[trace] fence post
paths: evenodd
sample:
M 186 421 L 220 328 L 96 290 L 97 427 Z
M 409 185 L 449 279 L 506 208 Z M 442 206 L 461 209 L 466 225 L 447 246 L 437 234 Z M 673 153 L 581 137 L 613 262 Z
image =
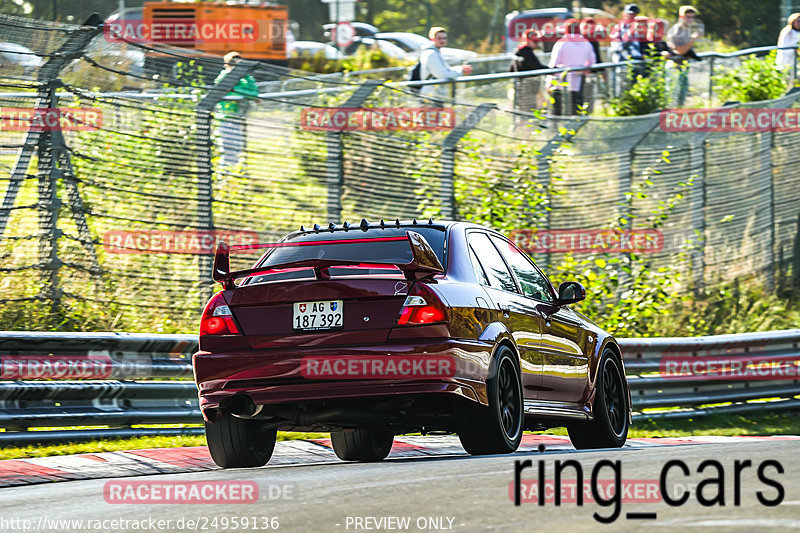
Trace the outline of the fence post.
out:
M 327 214 L 330 223 L 341 222 L 341 212 L 342 208 L 341 201 L 344 184 L 344 174 L 343 131 L 333 131 L 326 134 L 326 151 Z M 368 80 L 359 86 L 340 108 L 355 108 L 360 107 L 382 82 L 378 80 Z
M 705 282 L 706 250 L 707 241 L 705 233 L 706 227 L 706 209 L 707 205 L 706 182 L 706 169 L 708 162 L 706 140 L 710 132 L 700 132 L 693 135 L 690 147 L 690 168 L 699 168 L 696 181 L 690 193 L 690 207 L 692 223 L 692 228 L 698 237 L 698 243 L 692 247 L 691 262 L 693 277 L 693 288 L 695 293 L 699 293 L 704 288 Z M 738 108 L 739 102 L 726 102 L 721 108 Z M 701 149 L 698 162 L 698 144 Z
M 631 145 L 627 158 L 621 161 L 623 168 L 619 171 L 620 178 L 618 184 L 618 203 L 621 211 L 620 216 L 626 221 L 621 224 L 623 230 L 635 230 L 633 222 L 633 197 L 632 193 L 634 177 L 633 172 L 633 167 L 635 152 L 642 141 L 650 135 L 650 133 L 660 125 L 660 118 L 657 116 L 653 118 L 651 125 L 641 132 L 637 138 L 630 139 Z M 628 285 L 630 281 L 630 275 L 623 271 L 619 274 L 620 288 Z M 630 252 L 625 254 L 627 258 L 630 266 Z
M 590 119 L 585 116 L 579 116 L 562 127 L 558 127 L 558 133 L 549 139 L 541 150 L 537 160 L 537 180 L 542 183 L 546 183 L 546 193 L 548 198 L 546 210 L 546 230 L 552 229 L 551 224 L 552 194 L 552 178 L 550 166 L 551 158 L 554 153 L 566 143 L 576 136 L 578 132 Z M 549 252 L 544 252 L 544 259 L 541 263 L 545 266 L 549 266 L 550 262 L 550 256 Z M 551 119 L 555 117 L 548 117 Z
M 442 150 L 440 158 L 441 172 L 440 178 L 441 186 L 440 198 L 441 204 L 440 216 L 444 219 L 454 219 L 458 216 L 455 198 L 454 178 L 455 164 L 455 154 L 458 142 L 472 129 L 492 110 L 496 108 L 495 104 L 485 103 L 480 105 L 469 114 L 462 122 L 455 126 L 442 142 Z
M 714 58 L 713 56 L 709 58 L 709 77 L 708 92 L 709 96 L 708 97 L 709 107 L 713 107 L 713 86 L 714 64 Z
M 74 218 L 84 245 L 90 253 L 93 264 L 90 270 L 93 274 L 99 273 L 99 265 L 85 218 L 85 212 L 77 187 L 62 133 L 58 131 L 43 131 L 39 128 L 31 127 L 27 133 L 25 141 L 13 168 L 10 181 L 0 211 L 0 238 L 4 233 L 22 183 L 30 176 L 26 173 L 35 152 L 38 160 L 37 166 L 39 223 L 40 235 L 38 259 L 38 267 L 49 272 L 38 297 L 51 301 L 52 308 L 58 307 L 61 297 L 59 286 L 59 270 L 63 264 L 58 256 L 58 242 L 63 233 L 57 226 L 59 212 L 62 205 L 58 195 L 58 180 L 64 178 Z M 62 69 L 74 60 L 80 58 L 86 46 L 101 32 L 103 21 L 97 14 L 93 14 L 83 25 L 69 35 L 64 44 L 54 52 L 37 73 L 38 93 L 34 109 L 41 113 L 50 108 L 56 108 L 58 104 L 56 91 L 64 85 L 58 78 Z
M 91 263 L 90 273 L 98 277 L 102 272 L 87 221 L 85 217 L 86 210 L 78 186 L 77 180 L 63 135 L 60 130 L 56 130 L 51 133 L 51 148 L 54 153 L 54 162 L 60 163 L 60 171 L 57 176 L 62 178 L 62 182 L 66 190 L 68 200 L 78 232 L 81 244 L 89 255 Z M 53 106 L 57 105 L 57 98 L 54 92 L 53 97 Z
M 242 60 L 237 63 L 232 70 L 217 83 L 211 87 L 202 99 L 197 103 L 195 122 L 196 120 L 197 157 L 196 161 L 198 178 L 197 201 L 197 222 L 199 230 L 213 232 L 215 227 L 213 212 L 214 193 L 213 188 L 212 142 L 213 113 L 216 106 L 232 91 L 239 81 L 256 68 L 258 64 L 253 61 Z M 201 289 L 204 298 L 209 297 L 213 289 L 213 282 L 210 275 L 212 265 L 213 255 L 198 255 L 198 270 Z M 245 138 L 242 143 L 247 143 Z
M 797 302 L 800 298 L 800 214 L 798 214 L 797 223 L 793 248 L 792 264 L 792 284 L 790 296 L 790 303 Z
M 781 277 L 781 269 L 783 268 L 782 245 L 778 240 L 777 229 L 778 224 L 776 210 L 775 186 L 776 178 L 774 170 L 774 164 L 773 153 L 775 149 L 775 140 L 776 134 L 774 131 L 766 132 L 770 136 L 769 149 L 769 161 L 768 159 L 770 178 L 769 177 L 770 209 L 769 213 L 770 221 L 770 266 L 767 274 L 768 288 L 780 295 L 782 282 Z M 785 104 L 785 108 L 790 108 L 797 101 L 800 96 L 800 87 L 793 87 L 787 92 L 786 97 L 793 96 L 795 97 Z M 779 256 L 778 261 L 778 280 L 775 282 L 775 264 L 776 254 Z M 796 57 L 797 50 L 793 49 Z
M 72 61 L 80 57 L 84 49 L 94 37 L 101 32 L 102 20 L 95 13 L 80 28 L 70 35 L 64 44 L 56 51 L 52 53 L 47 61 L 39 70 L 37 74 L 37 81 L 39 85 L 35 109 L 45 109 L 49 106 L 53 107 L 54 95 L 51 99 L 50 84 L 56 81 L 61 70 Z M 10 181 L 0 211 L 0 238 L 4 233 L 20 187 L 23 181 L 28 177 L 27 172 L 32 156 L 39 149 L 44 132 L 31 128 L 27 133 L 22 149 L 16 161 L 10 177 Z

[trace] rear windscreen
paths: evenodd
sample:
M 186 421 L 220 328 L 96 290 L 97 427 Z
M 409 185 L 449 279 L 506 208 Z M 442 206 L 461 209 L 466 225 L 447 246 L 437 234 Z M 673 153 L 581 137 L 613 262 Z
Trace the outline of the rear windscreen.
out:
M 355 229 L 349 232 L 335 231 L 300 235 L 282 242 L 266 254 L 259 267 L 284 264 L 311 259 L 324 259 L 334 261 L 356 261 L 367 264 L 401 264 L 411 262 L 413 258 L 411 248 L 406 235 L 406 231 L 414 231 L 422 235 L 433 249 L 440 262 L 445 265 L 444 251 L 445 229 L 412 227 L 414 228 L 391 228 L 363 231 Z

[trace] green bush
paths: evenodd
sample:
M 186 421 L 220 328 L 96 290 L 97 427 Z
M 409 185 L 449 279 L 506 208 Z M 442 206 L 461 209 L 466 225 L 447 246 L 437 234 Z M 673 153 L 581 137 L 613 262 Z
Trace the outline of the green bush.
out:
M 739 67 L 734 69 L 723 69 L 722 73 L 713 77 L 714 84 L 721 102 L 735 101 L 744 103 L 775 99 L 783 96 L 787 89 L 788 83 L 781 68 L 776 65 L 776 52 L 772 51 L 767 57 L 752 57 L 743 61 Z
M 666 84 L 664 66 L 664 60 L 656 57 L 647 60 L 646 68 L 650 71 L 648 76 L 637 75 L 634 68 L 629 68 L 627 76 L 628 80 L 628 87 L 619 97 L 611 99 L 609 104 L 613 115 L 620 116 L 632 116 L 645 115 L 657 112 L 666 108 L 668 104 L 668 95 Z

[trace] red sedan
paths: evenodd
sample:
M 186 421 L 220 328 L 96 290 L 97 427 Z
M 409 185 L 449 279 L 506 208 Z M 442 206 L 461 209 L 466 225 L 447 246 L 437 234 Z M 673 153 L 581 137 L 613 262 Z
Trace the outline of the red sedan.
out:
M 318 226 L 289 234 L 278 243 L 231 247 L 219 242 L 212 277 L 224 286 L 206 305 L 200 325 L 200 350 L 192 357 L 209 448 L 214 461 L 222 467 L 264 466 L 271 457 L 278 431 L 331 431 L 333 450 L 343 460 L 378 461 L 389 455 L 394 435 L 411 432 L 456 432 L 468 454 L 510 453 L 518 448 L 523 431 L 566 425 L 575 448 L 620 447 L 626 442 L 630 419 L 630 397 L 619 347 L 610 335 L 569 306 L 585 298 L 583 285 L 565 281 L 556 291 L 542 271 L 504 235 L 478 225 L 458 222 L 402 222 L 371 224 L 363 219 L 360 225 Z M 264 250 L 252 269 L 231 271 L 229 256 L 243 248 Z

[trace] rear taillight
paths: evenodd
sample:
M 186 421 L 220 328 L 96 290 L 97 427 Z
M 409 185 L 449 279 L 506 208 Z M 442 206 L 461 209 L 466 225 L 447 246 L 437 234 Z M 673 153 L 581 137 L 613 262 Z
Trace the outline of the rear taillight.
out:
M 447 321 L 447 309 L 440 299 L 432 289 L 421 283 L 416 283 L 412 287 L 407 296 L 397 321 L 397 325 L 401 326 L 410 325 L 433 324 Z
M 218 293 L 211 298 L 206 306 L 202 316 L 199 335 L 233 335 L 240 334 L 229 307 L 222 294 Z

